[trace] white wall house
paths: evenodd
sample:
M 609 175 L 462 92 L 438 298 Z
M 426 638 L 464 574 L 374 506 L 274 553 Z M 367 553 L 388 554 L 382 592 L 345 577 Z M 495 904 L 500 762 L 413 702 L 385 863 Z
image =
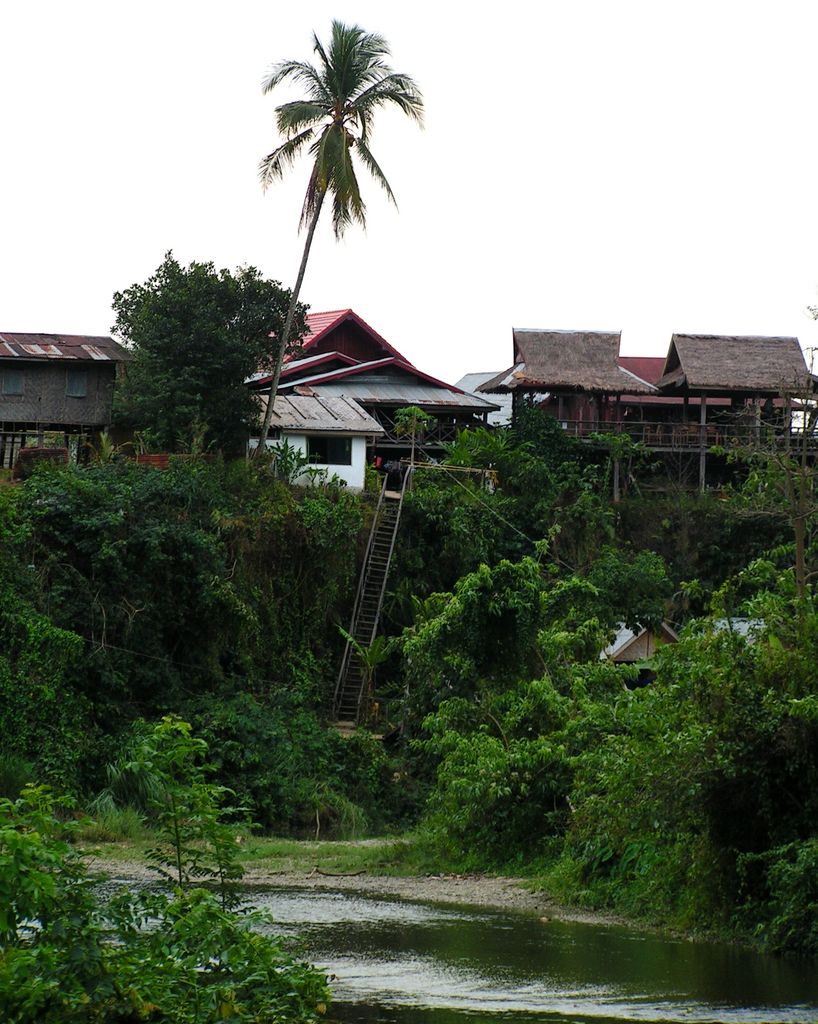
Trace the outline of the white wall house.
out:
M 277 395 L 271 421 L 271 434 L 266 443 L 269 449 L 276 450 L 286 441 L 288 446 L 301 452 L 309 460 L 310 466 L 291 482 L 306 485 L 336 476 L 345 482 L 351 490 L 360 490 L 364 487 L 367 441 L 383 434 L 383 428 L 352 399 L 296 395 L 290 396 Z M 249 448 L 257 447 L 258 438 L 250 438 Z

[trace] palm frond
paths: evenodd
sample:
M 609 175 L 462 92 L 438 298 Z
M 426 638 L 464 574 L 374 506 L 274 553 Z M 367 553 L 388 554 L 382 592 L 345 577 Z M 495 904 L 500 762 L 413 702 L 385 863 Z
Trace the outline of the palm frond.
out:
M 324 105 L 307 100 L 297 100 L 281 104 L 275 108 L 276 122 L 279 132 L 285 135 L 290 136 L 307 126 L 313 127 L 328 115 L 328 108 Z
M 317 33 L 313 33 L 313 51 L 318 54 L 322 64 L 325 69 L 331 65 L 325 49 L 318 36 Z
M 323 167 L 322 171 L 327 190 L 333 197 L 333 229 L 337 237 L 341 237 L 348 226 L 354 222 L 365 224 L 365 205 L 361 196 L 351 157 L 351 139 L 343 125 L 333 125 L 324 134 L 322 157 Z
M 363 136 L 357 140 L 356 148 L 358 155 L 361 161 L 375 180 L 379 183 L 386 193 L 391 202 L 397 207 L 397 203 L 392 189 L 382 170 L 369 149 Z
M 350 99 L 349 104 L 350 110 L 371 110 L 376 107 L 391 104 L 398 106 L 400 110 L 417 123 L 423 124 L 424 102 L 421 92 L 412 78 L 404 73 L 393 72 L 382 77 Z
M 284 143 L 260 161 L 259 168 L 259 174 L 262 186 L 265 190 L 274 181 L 282 177 L 283 171 L 291 165 L 302 149 L 314 136 L 313 128 L 308 128 Z
M 389 63 L 389 47 L 384 37 L 335 20 L 326 46 L 314 35 L 315 64 L 290 60 L 273 66 L 262 84 L 265 94 L 287 79 L 305 85 L 304 96 L 276 107 L 277 126 L 287 140 L 260 163 L 260 175 L 265 187 L 278 177 L 308 143 L 312 165 L 302 211 L 301 226 L 312 223 L 327 194 L 333 195 L 333 229 L 338 238 L 353 221 L 365 226 L 366 208 L 362 199 L 353 158 L 358 151 L 361 162 L 386 193 L 391 202 L 396 203 L 393 191 L 368 145 L 375 113 L 380 108 L 392 104 L 417 123 L 423 123 L 423 97 L 411 76 L 393 70 Z
M 291 61 L 284 61 L 272 66 L 269 72 L 262 80 L 262 91 L 265 95 L 269 93 L 286 79 L 291 79 L 305 84 L 311 101 L 332 104 L 333 98 L 315 67 L 307 62 Z
M 337 100 L 344 104 L 347 99 L 358 92 L 369 82 L 389 73 L 390 69 L 384 58 L 390 54 L 388 44 L 382 36 L 366 32 L 357 25 L 348 26 L 333 20 L 330 44 L 328 52 L 321 51 L 327 69 L 326 80 L 328 86 Z

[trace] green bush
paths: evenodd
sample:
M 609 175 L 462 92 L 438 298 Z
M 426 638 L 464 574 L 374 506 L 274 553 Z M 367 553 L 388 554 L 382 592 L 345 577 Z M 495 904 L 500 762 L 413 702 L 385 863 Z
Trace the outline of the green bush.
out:
M 25 786 L 33 782 L 35 773 L 32 764 L 12 751 L 0 751 L 0 797 L 15 799 L 19 796 Z
M 164 798 L 157 809 L 160 836 L 168 846 L 157 851 L 157 863 L 172 867 L 177 886 L 172 895 L 130 889 L 101 905 L 78 852 L 66 842 L 67 826 L 56 817 L 67 801 L 55 801 L 45 787 L 28 787 L 17 801 L 0 800 L 0 1013 L 9 1024 L 111 1024 L 118 1021 L 171 1020 L 180 1024 L 206 1024 L 222 1020 L 308 1022 L 324 1012 L 329 993 L 323 974 L 292 959 L 271 936 L 255 930 L 270 923 L 256 915 L 231 913 L 214 895 L 190 883 L 211 873 L 225 878 L 234 859 L 217 803 L 222 791 L 203 781 L 200 759 L 206 750 L 183 723 L 167 719 L 146 736 L 137 754 L 161 779 Z

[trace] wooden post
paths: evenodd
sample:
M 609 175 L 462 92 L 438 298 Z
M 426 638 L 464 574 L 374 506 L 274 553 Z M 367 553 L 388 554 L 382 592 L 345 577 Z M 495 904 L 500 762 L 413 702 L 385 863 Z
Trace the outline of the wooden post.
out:
M 704 492 L 706 485 L 706 395 L 703 391 L 701 394 L 700 415 L 699 462 L 699 490 Z
M 618 457 L 614 460 L 613 473 L 613 499 L 614 503 L 618 503 L 620 499 L 620 461 Z M 614 420 L 616 426 L 615 433 L 622 433 L 622 425 L 620 400 L 621 396 L 617 394 L 615 399 Z
M 788 393 L 785 397 L 784 418 L 782 435 L 784 446 L 787 451 L 790 449 L 792 441 L 792 398 Z

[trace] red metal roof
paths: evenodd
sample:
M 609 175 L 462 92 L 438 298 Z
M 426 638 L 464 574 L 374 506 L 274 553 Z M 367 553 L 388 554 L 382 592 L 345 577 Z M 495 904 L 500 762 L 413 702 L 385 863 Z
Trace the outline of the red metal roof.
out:
M 383 383 L 380 372 L 392 368 L 416 379 L 408 390 L 410 395 L 401 394 L 400 399 L 406 404 L 435 404 L 442 408 L 451 405 L 460 408 L 470 404 L 482 410 L 496 408 L 488 400 L 481 399 L 418 369 L 351 309 L 307 314 L 308 335 L 301 345 L 303 355 L 286 359 L 282 371 L 280 389 L 305 394 L 313 393 L 312 386 L 342 384 L 345 380 L 357 386 L 366 384 L 366 400 L 390 402 L 394 400 L 400 385 L 393 380 Z M 330 335 L 333 330 L 350 321 L 368 336 L 382 354 L 375 358 L 361 359 L 333 351 L 310 356 L 310 350 Z M 273 375 L 266 374 L 246 382 L 251 388 L 262 389 L 270 384 Z M 333 361 L 347 364 L 334 368 L 330 365 Z M 387 388 L 383 394 L 378 393 L 380 388 Z M 368 377 L 374 371 L 375 377 Z
M 394 366 L 420 379 L 457 394 L 465 394 L 462 389 L 446 383 L 418 369 L 404 360 L 392 357 L 386 357 L 382 359 L 354 364 L 343 368 L 307 376 L 302 379 L 302 383 L 315 384 L 322 383 L 332 380 L 337 380 L 367 372 L 374 369 L 379 369 L 390 366 Z M 257 386 L 270 382 L 271 376 L 252 382 Z
M 634 374 L 643 380 L 655 385 L 663 374 L 665 357 L 633 356 L 620 356 L 617 360 L 620 366 Z
M 309 313 L 306 318 L 308 332 L 305 338 L 305 342 L 321 335 L 329 328 L 344 319 L 347 315 L 353 311 L 350 309 Z
M 406 358 L 351 309 L 333 311 L 308 314 L 306 318 L 309 333 L 302 343 L 302 350 L 307 351 L 323 338 L 333 329 L 347 320 L 352 320 L 389 354 L 412 366 L 411 362 Z
M 288 360 L 282 365 L 281 378 L 307 372 L 307 368 L 317 367 L 332 362 L 337 362 L 352 366 L 357 361 L 351 357 L 339 352 L 328 352 L 309 357 Z M 272 375 L 268 375 L 261 380 L 269 381 Z
M 13 358 L 25 360 L 36 359 L 77 360 L 93 362 L 100 361 L 120 362 L 129 360 L 131 357 L 128 351 L 108 336 L 95 336 L 25 333 L 0 333 L 0 358 Z

